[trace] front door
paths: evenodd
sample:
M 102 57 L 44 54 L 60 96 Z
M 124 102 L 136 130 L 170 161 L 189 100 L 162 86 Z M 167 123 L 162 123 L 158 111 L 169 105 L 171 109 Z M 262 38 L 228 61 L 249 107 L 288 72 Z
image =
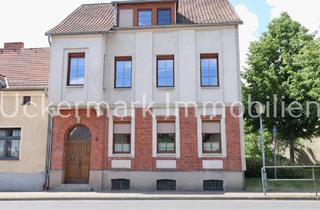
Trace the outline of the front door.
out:
M 90 159 L 90 143 L 91 142 L 78 140 L 79 141 L 69 141 L 67 144 L 66 162 L 65 179 L 65 183 L 74 184 L 88 184 L 89 182 Z

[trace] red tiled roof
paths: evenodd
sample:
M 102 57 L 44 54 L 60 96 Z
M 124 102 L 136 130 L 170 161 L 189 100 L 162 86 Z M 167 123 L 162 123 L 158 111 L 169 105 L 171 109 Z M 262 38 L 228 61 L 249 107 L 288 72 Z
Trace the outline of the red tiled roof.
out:
M 17 88 L 21 89 L 28 88 L 48 88 L 48 81 L 50 65 L 50 48 L 39 48 L 29 49 L 25 48 L 16 50 L 10 49 L 0 49 L 0 74 L 6 77 L 8 82 L 9 88 Z
M 179 0 L 178 11 L 178 24 L 223 24 L 228 23 L 235 24 L 239 24 L 243 23 L 228 0 Z
M 83 33 L 89 33 L 106 32 L 110 30 L 113 26 L 114 22 L 114 8 L 112 4 L 108 3 L 104 3 L 100 4 L 84 4 L 79 7 L 58 25 L 45 34 L 62 34 Z
M 100 4 L 83 4 L 58 25 L 46 33 L 47 35 L 64 34 L 91 33 L 101 33 L 110 31 L 114 26 L 115 21 L 114 8 L 113 4 L 107 3 Z M 177 24 L 241 24 L 242 22 L 232 6 L 227 0 L 178 0 Z

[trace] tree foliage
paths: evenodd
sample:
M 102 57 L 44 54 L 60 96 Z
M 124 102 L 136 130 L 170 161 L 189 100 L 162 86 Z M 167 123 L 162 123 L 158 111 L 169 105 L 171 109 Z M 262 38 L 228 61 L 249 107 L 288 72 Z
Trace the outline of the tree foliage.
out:
M 290 147 L 290 159 L 294 160 L 295 145 L 300 138 L 309 139 L 319 132 L 319 122 L 317 114 L 317 108 L 315 104 L 310 106 L 309 101 L 320 101 L 320 44 L 300 23 L 293 21 L 287 13 L 282 13 L 280 17 L 273 20 L 268 27 L 268 31 L 263 34 L 258 41 L 251 43 L 247 60 L 248 67 L 243 75 L 246 82 L 243 86 L 243 99 L 247 109 L 245 117 L 246 122 L 250 127 L 252 132 L 256 132 L 259 127 L 259 122 L 257 118 L 253 118 L 247 114 L 249 110 L 253 108 L 249 106 L 250 96 L 252 101 L 258 101 L 267 105 L 266 117 L 264 117 L 264 123 L 267 129 L 271 131 L 273 126 L 277 126 L 278 134 L 278 139 Z M 311 108 L 309 114 L 307 107 Z

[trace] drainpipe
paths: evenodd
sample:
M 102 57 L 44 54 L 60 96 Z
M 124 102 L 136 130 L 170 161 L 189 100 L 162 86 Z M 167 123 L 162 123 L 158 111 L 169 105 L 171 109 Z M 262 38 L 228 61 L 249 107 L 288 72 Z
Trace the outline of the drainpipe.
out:
M 53 114 L 52 110 L 49 110 L 48 130 L 47 149 L 46 163 L 45 172 L 45 179 L 43 187 L 43 191 L 47 191 L 49 190 L 50 178 L 51 163 L 52 145 L 52 139 L 53 121 Z
M 52 44 L 51 38 L 51 35 L 49 33 L 48 35 L 48 41 L 50 48 Z

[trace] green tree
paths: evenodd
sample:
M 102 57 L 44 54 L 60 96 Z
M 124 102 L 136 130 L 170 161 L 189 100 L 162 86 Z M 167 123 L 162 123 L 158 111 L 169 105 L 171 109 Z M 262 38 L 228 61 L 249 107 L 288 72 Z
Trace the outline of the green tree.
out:
M 295 149 L 300 139 L 309 139 L 319 132 L 319 121 L 317 115 L 317 110 L 315 106 L 311 109 L 311 113 L 306 113 L 308 101 L 320 101 L 320 95 L 319 44 L 316 40 L 313 35 L 308 34 L 307 29 L 297 22 L 292 20 L 287 13 L 282 13 L 280 17 L 275 19 L 269 24 L 267 32 L 263 33 L 258 41 L 251 43 L 247 60 L 248 67 L 243 76 L 246 81 L 243 87 L 243 99 L 247 109 L 245 117 L 246 122 L 250 127 L 251 132 L 256 132 L 259 128 L 259 121 L 248 114 L 253 109 L 249 105 L 249 101 L 258 101 L 267 105 L 267 111 L 263 121 L 267 130 L 271 131 L 273 126 L 277 126 L 279 140 L 290 148 L 290 158 L 293 162 L 295 158 Z

